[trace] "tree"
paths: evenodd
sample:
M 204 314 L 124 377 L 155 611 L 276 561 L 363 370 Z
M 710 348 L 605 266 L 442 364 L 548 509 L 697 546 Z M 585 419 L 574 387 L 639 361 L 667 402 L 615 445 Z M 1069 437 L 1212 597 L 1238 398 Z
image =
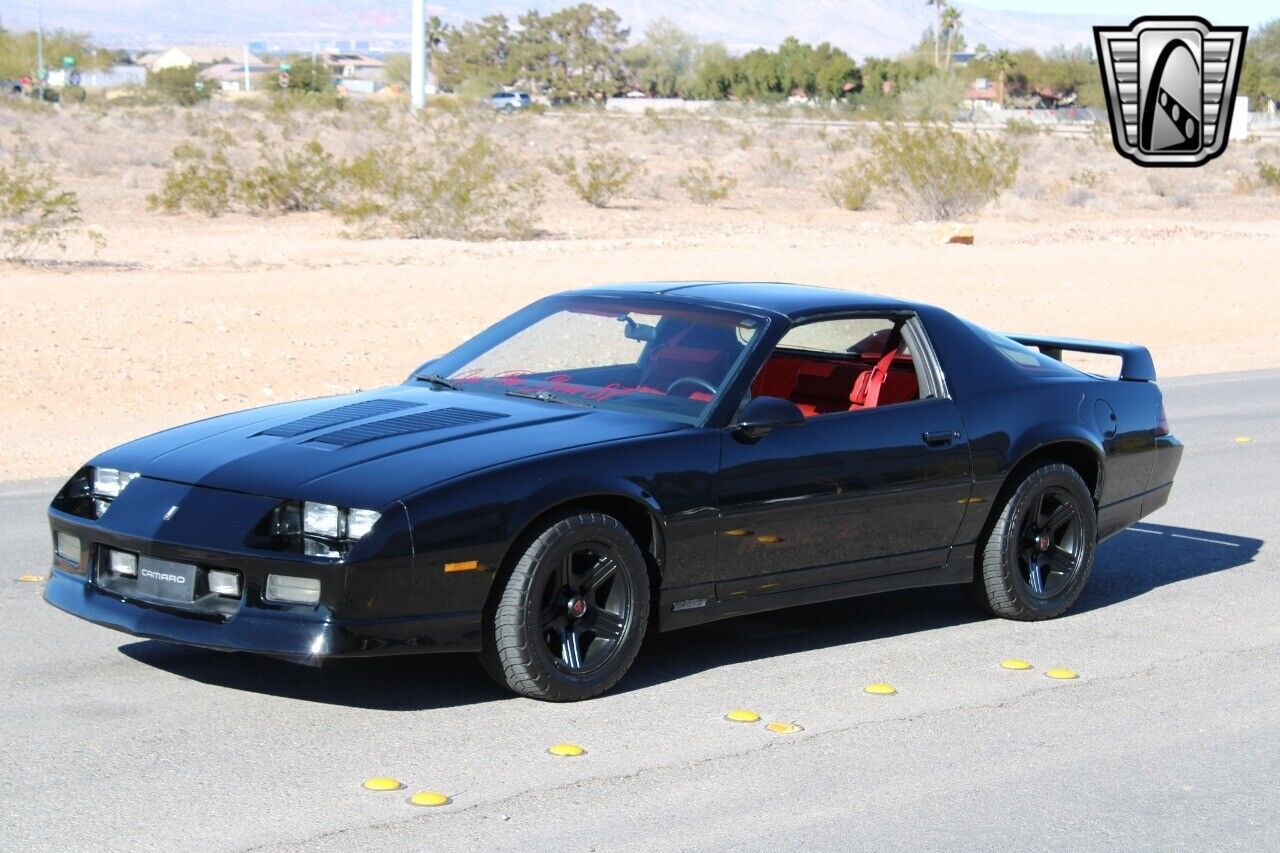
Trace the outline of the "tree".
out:
M 1250 32 L 1246 47 L 1240 85 L 1240 94 L 1248 96 L 1255 108 L 1280 101 L 1280 19 L 1276 19 Z
M 621 53 L 630 34 L 615 11 L 584 3 L 544 15 L 532 10 L 519 17 L 521 32 L 511 46 L 511 62 L 518 78 L 534 84 L 553 99 L 570 100 L 609 97 L 622 86 L 626 78 Z
M 948 0 L 925 0 L 926 5 L 934 8 L 936 17 L 935 23 L 932 27 L 933 43 L 933 63 L 935 68 L 941 68 L 940 56 L 941 44 L 941 36 L 944 25 L 943 20 L 945 10 L 949 7 Z
M 285 61 L 290 67 L 288 71 L 289 79 L 287 91 L 291 92 L 314 93 L 322 93 L 334 88 L 333 75 L 328 65 L 318 60 L 314 60 L 308 57 L 291 57 Z
M 146 86 L 162 98 L 182 106 L 190 106 L 210 98 L 212 93 L 212 87 L 198 78 L 197 69 L 193 66 L 171 67 L 147 73 Z
M 991 53 L 987 60 L 997 77 L 997 96 L 1002 108 L 1005 104 L 1007 79 L 1009 74 L 1015 69 L 1017 64 L 1012 54 L 1006 48 Z
M 623 51 L 622 58 L 632 85 L 654 96 L 661 97 L 676 97 L 684 94 L 695 85 L 697 68 L 705 45 L 694 35 L 681 29 L 669 19 L 659 18 L 652 22 L 646 29 L 642 40 Z
M 500 14 L 488 15 L 478 22 L 465 22 L 461 28 L 445 26 L 441 33 L 443 51 L 432 51 L 439 54 L 437 61 L 437 84 L 449 90 L 458 89 L 464 82 L 473 81 L 486 86 L 497 86 L 512 82 L 516 76 L 511 66 L 512 43 L 515 39 L 507 18 Z
M 72 56 L 78 68 L 87 70 L 108 68 L 115 60 L 115 55 L 110 51 L 97 48 L 87 35 L 64 30 L 55 30 L 44 33 L 44 54 L 47 66 L 59 66 L 63 56 Z M 14 78 L 35 74 L 37 67 L 37 35 L 34 31 L 24 32 L 12 32 L 0 29 L 0 78 Z
M 950 70 L 955 49 L 963 44 L 960 38 L 962 12 L 954 7 L 948 6 L 944 11 L 942 17 L 942 24 L 945 33 L 946 47 L 945 67 Z

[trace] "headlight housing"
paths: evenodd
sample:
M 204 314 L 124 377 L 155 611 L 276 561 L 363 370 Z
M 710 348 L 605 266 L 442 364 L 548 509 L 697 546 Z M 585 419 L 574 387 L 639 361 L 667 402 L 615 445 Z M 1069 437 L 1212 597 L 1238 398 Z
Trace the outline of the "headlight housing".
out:
M 140 474 L 107 467 L 86 466 L 76 473 L 64 486 L 55 499 L 54 504 L 56 508 L 89 519 L 100 519 L 130 483 Z
M 315 502 L 283 501 L 270 514 L 258 531 L 268 542 L 268 547 L 277 550 L 287 550 L 312 556 L 339 559 L 346 555 L 352 546 L 371 531 L 380 518 L 380 512 L 364 509 L 343 507 Z

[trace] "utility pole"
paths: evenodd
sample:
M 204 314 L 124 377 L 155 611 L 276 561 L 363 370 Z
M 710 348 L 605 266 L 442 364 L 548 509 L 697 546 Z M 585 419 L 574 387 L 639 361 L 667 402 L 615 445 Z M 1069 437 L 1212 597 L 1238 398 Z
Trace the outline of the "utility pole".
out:
M 410 83 L 411 93 L 410 110 L 415 114 L 425 106 L 425 63 L 426 41 L 424 10 L 424 0 L 411 0 L 412 5 L 411 64 Z
M 244 85 L 244 90 L 247 92 L 251 91 L 251 81 L 249 65 L 249 54 L 248 47 L 247 45 L 243 47 L 243 63 Z

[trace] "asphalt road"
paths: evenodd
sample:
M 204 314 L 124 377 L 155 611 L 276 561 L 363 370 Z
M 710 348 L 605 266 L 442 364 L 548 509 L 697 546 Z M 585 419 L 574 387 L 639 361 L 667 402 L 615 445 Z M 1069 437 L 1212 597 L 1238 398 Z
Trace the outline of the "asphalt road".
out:
M 724 849 L 1280 849 L 1280 571 L 1276 501 L 1280 467 L 1280 371 L 1164 382 L 1172 427 L 1188 446 L 1170 506 L 1102 546 L 1091 583 L 1073 614 L 1050 623 L 1022 624 L 976 617 L 955 589 L 900 593 L 746 618 L 662 636 L 649 643 L 620 690 L 587 704 L 554 705 L 513 698 L 493 688 L 467 655 L 340 665 L 321 670 L 140 641 L 67 617 L 41 602 L 41 584 L 17 580 L 22 573 L 46 573 L 49 542 L 42 509 L 57 483 L 0 485 L 0 849 L 110 849 Z M 786 736 L 721 718 L 738 706 L 805 727 Z M 411 807 L 404 797 L 420 788 L 444 791 L 454 802 L 438 810 Z M 372 794 L 360 782 L 374 774 L 398 777 L 409 791 Z M 554 758 L 544 751 L 559 740 L 583 745 L 583 758 Z M 890 681 L 899 694 L 877 698 L 862 691 L 870 681 Z M 1004 657 L 1026 657 L 1036 668 L 1014 673 L 997 665 Z M 1080 678 L 1058 682 L 1043 675 L 1053 665 L 1073 668 Z

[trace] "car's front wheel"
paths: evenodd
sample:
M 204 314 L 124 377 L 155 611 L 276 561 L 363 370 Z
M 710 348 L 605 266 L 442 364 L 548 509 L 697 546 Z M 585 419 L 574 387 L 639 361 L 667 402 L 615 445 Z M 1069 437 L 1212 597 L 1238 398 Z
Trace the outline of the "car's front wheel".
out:
M 590 698 L 608 690 L 624 675 L 638 652 L 648 622 L 649 583 L 647 566 L 640 548 L 624 526 L 612 517 L 594 512 L 568 516 L 548 526 L 529 543 L 496 593 L 497 598 L 486 614 L 482 658 L 486 671 L 501 685 L 528 697 L 553 701 L 572 701 Z
M 1063 464 L 1047 464 L 1029 473 L 1005 500 L 980 545 L 976 560 L 975 576 L 967 591 L 976 605 L 995 615 L 1015 620 L 1032 621 L 1057 617 L 1069 609 L 1080 595 L 1092 569 L 1096 547 L 1096 511 L 1087 486 L 1075 470 Z

